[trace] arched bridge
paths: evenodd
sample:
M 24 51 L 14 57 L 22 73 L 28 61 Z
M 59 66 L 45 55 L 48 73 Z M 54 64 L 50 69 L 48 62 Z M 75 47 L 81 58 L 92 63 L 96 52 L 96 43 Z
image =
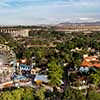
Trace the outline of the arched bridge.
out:
M 0 33 L 8 33 L 12 35 L 14 37 L 22 36 L 23 37 L 28 37 L 29 35 L 29 33 L 30 29 L 26 29 L 16 28 L 8 28 L 0 27 Z
M 29 32 L 32 31 L 33 31 L 33 33 L 37 31 L 39 31 L 43 28 L 40 27 L 28 28 L 27 27 L 25 28 L 14 26 L 16 27 L 10 26 L 12 27 L 8 26 L 0 26 L 0 33 L 8 33 L 12 35 L 14 37 L 20 37 L 18 36 L 24 37 L 28 37 L 29 36 Z

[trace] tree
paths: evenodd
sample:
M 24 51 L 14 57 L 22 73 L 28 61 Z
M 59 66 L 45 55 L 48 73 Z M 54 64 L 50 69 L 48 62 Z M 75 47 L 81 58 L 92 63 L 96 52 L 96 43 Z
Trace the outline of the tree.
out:
M 35 94 L 37 100 L 45 100 L 45 91 L 46 91 L 44 87 L 42 87 L 38 89 Z
M 98 93 L 94 90 L 93 90 L 88 93 L 89 95 L 88 100 L 100 100 L 100 93 Z
M 45 50 L 44 49 L 40 49 L 36 52 L 36 56 L 40 59 L 45 56 Z
M 17 89 L 9 91 L 1 92 L 0 95 L 0 100 L 35 100 L 34 97 L 33 92 L 36 92 L 31 88 L 20 88 L 18 89 Z
M 49 73 L 50 83 L 51 84 L 54 86 L 57 86 L 61 84 L 62 77 L 63 71 L 62 67 L 58 64 L 57 65 L 57 61 L 53 59 L 48 65 L 49 69 Z
M 3 44 L 6 42 L 6 39 L 0 35 L 0 43 Z
M 82 92 L 78 90 L 71 89 L 69 86 L 68 89 L 67 87 L 64 93 L 63 100 L 86 100 L 85 97 L 86 96 L 83 96 Z
M 25 46 L 23 44 L 19 44 L 16 49 L 16 56 L 18 59 L 23 58 L 24 53 L 25 49 Z
M 97 87 L 100 83 L 100 72 L 98 71 L 97 73 L 93 74 L 90 75 L 90 78 L 95 85 Z

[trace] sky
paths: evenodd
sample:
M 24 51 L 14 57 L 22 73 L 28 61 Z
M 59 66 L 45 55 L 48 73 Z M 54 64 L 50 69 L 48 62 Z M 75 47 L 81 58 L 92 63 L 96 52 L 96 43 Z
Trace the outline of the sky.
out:
M 56 24 L 66 22 L 87 22 L 96 21 L 100 21 L 100 0 L 0 0 L 0 25 L 20 25 L 18 24 L 25 25 L 29 25 L 46 24 Z

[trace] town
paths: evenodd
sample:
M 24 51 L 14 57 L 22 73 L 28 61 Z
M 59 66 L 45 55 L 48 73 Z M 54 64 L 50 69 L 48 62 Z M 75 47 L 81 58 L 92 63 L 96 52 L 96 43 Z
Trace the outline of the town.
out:
M 91 23 L 88 26 L 86 23 L 75 24 L 74 23 L 70 25 L 66 24 L 61 24 L 53 26 L 48 25 L 48 26 L 44 25 L 38 26 L 25 26 L 21 25 L 17 26 L 1 26 L 0 29 L 0 100 L 81 100 L 79 99 L 86 100 L 100 100 L 100 29 L 100 25 Z

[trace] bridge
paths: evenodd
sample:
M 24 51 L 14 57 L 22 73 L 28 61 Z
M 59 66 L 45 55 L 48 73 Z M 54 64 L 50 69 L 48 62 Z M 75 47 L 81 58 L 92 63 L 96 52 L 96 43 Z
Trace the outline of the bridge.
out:
M 28 37 L 29 35 L 29 33 L 30 29 L 15 28 L 9 27 L 10 28 L 0 27 L 0 33 L 6 33 L 4 34 L 8 33 L 12 35 L 10 36 L 16 37 L 20 37 L 18 36 L 24 37 Z
M 40 26 L 0 26 L 0 33 L 6 33 L 4 34 L 8 33 L 12 35 L 10 36 L 16 37 L 20 37 L 18 36 L 23 37 L 28 37 L 29 36 L 29 32 L 32 31 L 34 33 L 42 30 L 43 28 L 45 30 L 47 28 Z

